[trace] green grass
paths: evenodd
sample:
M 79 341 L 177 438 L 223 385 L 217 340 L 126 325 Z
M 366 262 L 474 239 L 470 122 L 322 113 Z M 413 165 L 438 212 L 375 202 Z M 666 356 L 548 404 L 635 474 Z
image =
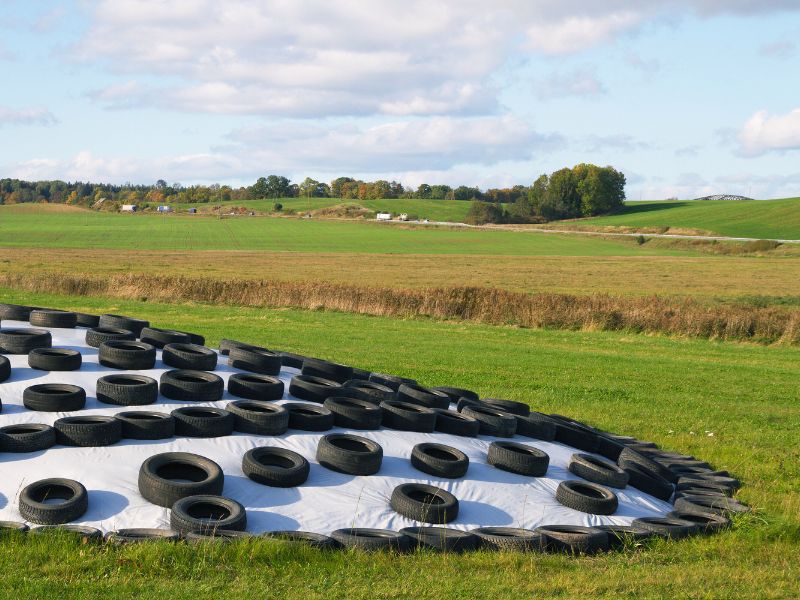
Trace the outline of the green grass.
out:
M 470 201 L 409 199 L 386 199 L 362 200 L 331 198 L 294 198 L 267 199 L 215 202 L 204 204 L 176 203 L 171 205 L 177 209 L 185 210 L 191 207 L 201 208 L 214 205 L 231 206 L 243 206 L 249 209 L 264 212 L 272 212 L 274 204 L 278 202 L 283 205 L 283 211 L 291 209 L 300 213 L 304 213 L 319 209 L 341 204 L 357 204 L 375 212 L 389 212 L 397 215 L 404 213 L 433 221 L 464 222 L 470 206 Z
M 161 545 L 143 548 L 91 548 L 64 541 L 47 543 L 14 539 L 0 544 L 0 583 L 5 594 L 19 597 L 76 596 L 206 597 L 219 594 L 288 597 L 425 597 L 438 598 L 601 597 L 794 598 L 800 596 L 800 471 L 798 382 L 800 378 L 800 349 L 609 333 L 530 330 L 422 320 L 401 320 L 317 311 L 270 310 L 194 305 L 166 305 L 95 298 L 64 297 L 0 290 L 2 301 L 127 314 L 150 319 L 155 325 L 200 331 L 211 344 L 226 336 L 416 378 L 427 385 L 458 384 L 484 394 L 526 401 L 539 411 L 564 413 L 611 430 L 655 441 L 665 448 L 696 455 L 734 473 L 744 482 L 739 497 L 754 507 L 754 513 L 736 521 L 732 532 L 678 542 L 659 542 L 652 547 L 630 553 L 578 558 L 555 556 L 476 553 L 468 556 L 327 554 L 263 542 L 225 548 L 195 548 Z
M 0 247 L 96 248 L 154 250 L 240 250 L 298 252 L 340 252 L 406 254 L 618 256 L 693 255 L 688 251 L 641 247 L 628 240 L 609 240 L 578 236 L 430 227 L 410 228 L 387 224 L 290 218 L 242 217 L 219 219 L 213 217 L 146 214 L 136 215 L 75 210 L 54 212 L 38 206 L 12 207 L 0 207 Z
M 601 226 L 662 227 L 700 229 L 726 236 L 779 239 L 800 239 L 800 198 L 757 201 L 674 201 L 628 202 L 620 213 L 614 215 L 581 220 L 576 223 Z

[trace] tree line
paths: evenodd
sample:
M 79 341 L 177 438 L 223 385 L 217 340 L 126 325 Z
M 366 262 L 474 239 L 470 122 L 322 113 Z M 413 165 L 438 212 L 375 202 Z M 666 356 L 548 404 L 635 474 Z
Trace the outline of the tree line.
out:
M 530 186 L 518 185 L 508 188 L 490 188 L 485 190 L 464 185 L 453 187 L 447 185 L 422 183 L 417 188 L 406 187 L 401 182 L 385 180 L 365 181 L 349 177 L 339 177 L 328 183 L 306 177 L 301 183 L 293 183 L 289 178 L 279 175 L 260 177 L 250 186 L 233 187 L 219 184 L 185 186 L 160 179 L 154 185 L 119 185 L 84 182 L 44 181 L 33 182 L 16 179 L 0 179 L 0 204 L 12 204 L 38 202 L 73 204 L 92 207 L 142 203 L 159 204 L 182 203 L 201 203 L 298 197 L 319 198 L 338 198 L 346 200 L 393 199 L 419 199 L 472 201 L 469 218 L 475 223 L 498 222 L 520 222 L 588 216 L 612 211 L 624 202 L 625 176 L 611 167 L 581 164 L 570 169 L 566 168 L 538 178 Z

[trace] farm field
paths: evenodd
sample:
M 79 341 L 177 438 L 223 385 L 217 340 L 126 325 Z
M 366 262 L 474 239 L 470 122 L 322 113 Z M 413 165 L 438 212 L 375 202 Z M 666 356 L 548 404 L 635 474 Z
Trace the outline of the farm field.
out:
M 265 542 L 203 549 L 199 560 L 196 548 L 162 545 L 122 548 L 80 547 L 68 541 L 7 540 L 0 547 L 0 581 L 5 589 L 24 596 L 46 596 L 66 588 L 75 596 L 125 595 L 189 597 L 214 593 L 244 594 L 260 588 L 284 597 L 520 597 L 534 594 L 569 597 L 796 597 L 798 590 L 798 545 L 800 541 L 800 457 L 795 443 L 800 427 L 800 406 L 797 402 L 800 348 L 763 346 L 616 333 L 546 331 L 411 319 L 392 319 L 319 311 L 275 310 L 127 301 L 98 297 L 70 297 L 0 289 L 4 301 L 87 311 L 129 314 L 149 319 L 156 325 L 203 332 L 211 345 L 226 336 L 412 377 L 428 385 L 460 384 L 484 394 L 526 401 L 538 410 L 570 415 L 601 427 L 655 441 L 662 447 L 696 455 L 732 472 L 744 482 L 739 497 L 754 507 L 754 514 L 738 519 L 733 530 L 716 536 L 671 543 L 661 542 L 640 551 L 574 559 L 560 556 L 480 553 L 462 556 L 417 553 L 406 556 L 322 553 Z
M 800 198 L 754 201 L 660 201 L 626 202 L 625 207 L 617 214 L 578 220 L 550 223 L 553 227 L 562 226 L 576 227 L 585 226 L 614 226 L 636 228 L 659 228 L 664 227 L 699 230 L 723 236 L 775 239 L 800 239 Z
M 304 213 L 342 204 L 356 204 L 374 212 L 389 212 L 396 216 L 402 212 L 421 219 L 435 221 L 464 222 L 470 205 L 470 201 L 410 199 L 382 199 L 366 200 L 331 198 L 310 198 L 292 197 L 287 198 L 213 202 L 200 204 L 178 203 L 171 204 L 175 209 L 184 210 L 195 206 L 199 211 L 208 210 L 213 206 L 234 207 L 242 206 L 254 211 L 265 212 L 273 212 L 275 202 L 282 204 L 284 211 L 289 210 Z
M 137 249 L 142 250 L 218 250 L 296 252 L 345 252 L 395 254 L 416 254 L 606 256 L 688 255 L 691 251 L 641 247 L 627 240 L 590 239 L 581 236 L 519 233 L 496 230 L 479 230 L 442 227 L 408 227 L 386 224 L 291 218 L 243 217 L 218 219 L 206 216 L 101 213 L 85 210 L 50 210 L 34 205 L 0 207 L 0 247 Z

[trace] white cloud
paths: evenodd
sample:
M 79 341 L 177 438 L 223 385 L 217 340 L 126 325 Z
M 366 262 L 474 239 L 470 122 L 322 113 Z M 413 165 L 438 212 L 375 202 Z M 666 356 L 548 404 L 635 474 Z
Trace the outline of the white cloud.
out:
M 230 143 L 206 153 L 148 158 L 132 157 L 99 157 L 85 150 L 66 160 L 42 158 L 25 161 L 4 168 L 12 176 L 31 180 L 55 178 L 118 182 L 150 182 L 160 178 L 197 182 L 232 182 L 251 181 L 268 171 L 298 177 L 316 173 L 328 173 L 333 176 L 358 173 L 384 177 L 390 174 L 405 181 L 405 174 L 447 172 L 467 173 L 459 183 L 476 181 L 468 166 L 495 165 L 504 161 L 528 161 L 538 151 L 560 146 L 560 137 L 537 134 L 525 123 L 511 117 L 486 117 L 462 119 L 447 116 L 386 123 L 369 127 L 347 124 L 328 129 L 305 121 L 290 121 L 271 126 L 236 130 L 229 135 Z
M 738 134 L 739 150 L 744 156 L 756 156 L 775 151 L 787 151 L 800 149 L 800 108 L 797 108 L 784 115 L 771 115 L 765 110 L 758 111 L 746 122 Z
M 371 2 L 356 0 L 289 2 L 282 0 L 173 0 L 104 0 L 85 4 L 91 24 L 70 53 L 73 59 L 99 63 L 131 82 L 142 76 L 153 82 L 120 99 L 114 88 L 94 91 L 94 97 L 107 106 L 122 107 L 153 105 L 189 111 L 290 116 L 490 114 L 498 109 L 492 78 L 512 57 L 527 53 L 563 54 L 583 51 L 635 30 L 648 23 L 669 20 L 688 13 L 710 16 L 717 14 L 766 12 L 800 6 L 781 0 L 608 0 L 601 3 L 582 0 L 498 0 L 490 5 L 476 0 L 442 3 L 419 0 L 386 0 Z
M 4 125 L 35 125 L 48 126 L 56 124 L 58 120 L 51 112 L 43 108 L 29 108 L 17 109 L 0 106 L 0 128 Z
M 606 89 L 604 85 L 596 75 L 596 70 L 589 67 L 582 67 L 566 73 L 557 72 L 552 74 L 546 79 L 535 84 L 535 90 L 538 97 L 542 99 L 550 99 L 574 96 L 582 97 L 606 94 Z

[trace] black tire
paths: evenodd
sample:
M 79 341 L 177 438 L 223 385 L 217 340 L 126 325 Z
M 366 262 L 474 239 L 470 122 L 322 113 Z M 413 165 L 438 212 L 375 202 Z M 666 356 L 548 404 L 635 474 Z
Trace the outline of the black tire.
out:
M 706 493 L 715 493 L 727 496 L 732 496 L 735 491 L 733 488 L 719 485 L 697 482 L 692 482 L 692 483 L 684 481 L 683 483 L 678 483 L 676 487 L 676 492 L 698 491 Z
M 177 369 L 190 370 L 212 371 L 216 368 L 218 360 L 217 353 L 203 346 L 187 343 L 169 343 L 163 347 L 162 354 L 162 362 L 167 365 Z
M 183 333 L 189 336 L 190 342 L 191 344 L 201 346 L 206 346 L 206 341 L 204 336 L 200 334 L 191 332 L 186 332 L 182 331 L 179 333 Z
M 234 415 L 226 410 L 213 407 L 184 407 L 173 410 L 171 414 L 175 420 L 175 432 L 176 436 L 207 438 L 226 436 L 233 432 L 235 421 Z
M 180 499 L 173 504 L 170 514 L 170 524 L 171 528 L 183 534 L 191 532 L 207 534 L 219 530 L 245 531 L 247 524 L 247 518 L 245 508 L 237 501 L 217 495 L 196 495 Z
M 397 395 L 397 400 L 410 403 L 418 404 L 430 408 L 449 409 L 450 399 L 447 394 L 426 388 L 413 384 L 403 384 L 398 388 Z
M 269 436 L 281 435 L 287 431 L 289 423 L 289 412 L 281 406 L 260 401 L 246 400 L 229 402 L 225 409 L 234 416 L 234 430 L 238 432 Z
M 50 348 L 52 345 L 52 336 L 49 331 L 38 329 L 27 328 L 25 329 L 0 329 L 0 353 L 9 354 L 27 354 L 32 350 L 39 348 Z
M 122 438 L 129 439 L 147 440 L 168 439 L 175 436 L 175 421 L 172 415 L 160 412 L 140 411 L 125 411 L 113 415 L 121 424 Z
M 194 454 L 179 452 L 170 452 L 155 455 L 145 460 L 141 465 L 138 478 L 138 486 L 140 494 L 151 503 L 168 508 L 181 498 L 197 495 L 218 495 L 222 493 L 224 482 L 224 475 L 219 465 L 210 459 Z
M 479 548 L 484 549 L 498 551 L 512 551 L 517 552 L 542 551 L 542 536 L 535 531 L 521 528 L 501 527 L 482 527 L 471 530 L 471 533 L 476 536 Z
M 631 465 L 635 465 L 667 481 L 672 484 L 676 483 L 678 478 L 669 468 L 646 456 L 643 453 L 632 450 L 629 447 L 622 450 L 618 459 L 618 464 L 624 468 Z
M 267 349 L 247 343 L 229 339 L 221 339 L 219 345 L 219 352 L 221 355 L 228 356 L 231 349 L 236 348 L 253 348 L 257 349 L 266 350 Z
M 380 428 L 382 421 L 382 408 L 364 400 L 344 397 L 330 397 L 324 401 L 323 406 L 332 412 L 335 426 L 349 429 L 364 430 L 375 430 Z
M 386 529 L 360 528 L 347 528 L 333 531 L 330 536 L 344 547 L 367 551 L 384 551 L 407 552 L 410 546 L 410 539 L 402 533 Z
M 353 372 L 351 380 L 355 380 L 368 381 L 371 374 L 371 372 L 367 370 L 358 368 L 353 366 Z
M 645 517 L 633 520 L 632 525 L 635 527 L 641 528 L 661 537 L 676 539 L 687 537 L 696 532 L 697 528 L 697 524 L 684 520 L 671 518 L 653 517 Z
M 95 327 L 87 330 L 85 338 L 87 345 L 97 348 L 103 343 L 109 341 L 135 341 L 136 337 L 134 333 L 128 330 L 120 328 L 104 327 Z
M 530 477 L 541 477 L 546 474 L 549 466 L 549 457 L 545 452 L 528 445 L 511 442 L 492 442 L 489 447 L 487 457 L 487 462 L 497 468 L 506 471 Z
M 675 501 L 674 508 L 677 510 L 689 513 L 702 514 L 709 513 L 721 515 L 738 514 L 749 512 L 750 508 L 744 504 L 735 499 L 723 496 L 697 495 L 691 496 L 683 496 Z
M 30 410 L 45 412 L 70 412 L 84 409 L 86 398 L 85 389 L 74 385 L 53 383 L 55 384 L 37 384 L 26 388 L 23 392 L 23 405 Z
M 590 482 L 620 489 L 624 489 L 627 485 L 629 477 L 628 473 L 615 464 L 603 459 L 601 459 L 589 454 L 573 454 L 569 463 L 568 470 L 572 473 Z
M 71 349 L 55 348 L 38 348 L 31 351 L 28 355 L 28 363 L 31 368 L 46 371 L 71 371 L 80 369 L 82 362 L 82 357 L 80 352 Z
M 77 323 L 77 317 L 76 313 L 52 309 L 36 309 L 31 311 L 28 319 L 31 325 L 40 327 L 57 328 L 74 328 Z
M 654 474 L 641 468 L 638 464 L 632 463 L 624 466 L 620 464 L 628 474 L 629 478 L 628 485 L 657 498 L 664 501 L 669 501 L 673 494 L 674 490 L 674 486 L 667 481 L 654 475 Z
M 602 456 L 612 461 L 617 462 L 622 451 L 625 447 L 623 444 L 611 438 L 604 435 L 597 435 L 597 448 L 596 452 Z
M 740 488 L 741 484 L 739 480 L 728 476 L 708 476 L 697 474 L 689 476 L 685 475 L 681 475 L 678 480 L 676 489 L 681 490 L 693 487 L 701 487 L 711 489 L 716 489 L 727 492 L 732 492 Z
M 310 466 L 307 460 L 298 453 L 284 448 L 263 446 L 249 450 L 244 456 L 242 462 L 242 470 L 248 478 L 258 483 L 272 487 L 290 488 L 301 485 L 307 480 L 310 470 Z
M 450 478 L 460 478 L 466 474 L 469 464 L 469 459 L 466 454 L 453 447 L 435 443 L 420 443 L 413 447 L 410 460 L 413 467 L 420 471 L 437 477 Z
M 263 375 L 246 373 L 237 373 L 231 375 L 228 380 L 228 392 L 233 395 L 242 398 L 260 401 L 269 401 L 282 399 L 284 394 L 284 382 L 275 377 Z
M 9 359 L 5 356 L 0 355 L 0 382 L 7 380 L 11 374 L 11 370 L 10 363 Z
M 29 526 L 26 524 L 21 522 L 7 521 L 0 521 L 0 538 L 7 535 L 19 534 L 23 534 L 29 532 Z
M 390 388 L 396 392 L 402 384 L 417 384 L 417 381 L 413 379 L 400 377 L 394 375 L 379 373 L 370 373 L 369 381 L 383 385 Z
M 95 415 L 90 416 L 64 417 L 56 420 L 53 426 L 56 432 L 56 440 L 58 444 L 67 446 L 90 447 L 97 447 L 113 445 L 121 440 L 122 434 L 122 427 L 120 421 L 111 416 L 103 416 Z
M 120 406 L 136 406 L 152 404 L 158 399 L 158 384 L 155 379 L 143 375 L 125 374 L 116 374 L 101 377 L 97 380 L 96 387 L 97 400 L 102 403 Z
M 390 507 L 399 514 L 415 521 L 436 524 L 449 523 L 457 518 L 459 510 L 459 504 L 457 499 L 453 494 L 435 486 L 421 483 L 405 483 L 398 486 L 393 490 L 390 500 Z
M 448 395 L 452 403 L 457 403 L 460 398 L 464 397 L 475 401 L 479 401 L 479 395 L 476 393 L 470 390 L 459 388 L 444 386 L 432 387 L 431 389 L 437 391 L 442 392 Z
M 0 320 L 6 319 L 4 320 L 28 321 L 31 311 L 35 309 L 29 306 L 10 304 L 0 304 Z
M 164 329 L 149 327 L 144 327 L 140 333 L 139 338 L 142 342 L 147 343 L 159 349 L 163 348 L 169 344 L 191 344 L 191 339 L 188 334 L 173 330 Z
M 525 417 L 529 415 L 531 411 L 529 405 L 525 403 L 517 401 L 491 398 L 484 398 L 480 401 L 510 414 L 521 417 Z
M 498 437 L 512 437 L 516 431 L 516 420 L 515 416 L 499 409 L 475 405 L 468 405 L 463 408 L 462 413 L 474 418 L 479 421 L 480 429 L 480 434 Z
M 26 423 L 24 424 L 9 425 L 0 428 L 0 451 L 4 452 L 21 453 L 25 453 L 45 450 L 56 444 L 56 434 L 53 427 L 45 424 Z
M 337 395 L 342 387 L 340 383 L 331 380 L 305 375 L 296 375 L 291 380 L 289 388 L 289 394 L 296 398 L 312 402 L 323 403 L 328 397 Z
M 592 527 L 560 525 L 538 527 L 535 531 L 542 536 L 543 549 L 548 552 L 565 552 L 571 554 L 592 554 L 607 550 L 609 546 L 608 534 L 604 531 Z
M 322 437 L 319 441 L 316 454 L 317 462 L 325 468 L 346 474 L 364 476 L 373 475 L 379 471 L 382 463 L 383 449 L 379 444 L 373 441 L 359 436 L 348 434 L 330 434 Z
M 34 523 L 44 525 L 53 525 L 67 523 L 78 519 L 88 510 L 88 494 L 84 486 L 78 482 L 70 479 L 60 478 L 50 478 L 41 480 L 28 485 L 21 492 L 19 498 L 19 511 L 25 520 Z M 46 503 L 45 499 L 62 499 L 61 503 Z
M 466 437 L 475 437 L 479 434 L 480 424 L 476 419 L 458 412 L 449 410 L 436 409 L 436 417 L 435 430 L 444 433 Z
M 555 441 L 585 452 L 597 452 L 599 442 L 598 440 L 599 436 L 594 432 L 578 425 L 571 421 L 567 422 L 556 418 L 553 422 L 556 428 Z
M 425 526 L 423 527 L 411 527 L 403 528 L 399 531 L 410 539 L 411 548 L 432 549 L 444 552 L 454 552 L 459 553 L 473 550 L 477 547 L 478 539 L 473 533 L 444 527 Z
M 597 484 L 572 480 L 560 482 L 557 488 L 555 496 L 557 501 L 563 505 L 585 513 L 600 515 L 611 515 L 615 513 L 618 507 L 618 498 L 611 490 Z
M 103 535 L 101 530 L 90 526 L 74 525 L 43 525 L 30 529 L 29 533 L 35 535 L 56 535 L 73 537 L 81 541 L 81 543 L 93 543 L 102 541 Z
M 342 545 L 331 537 L 316 533 L 301 531 L 269 531 L 262 534 L 262 537 L 272 539 L 280 540 L 287 543 L 307 545 L 320 550 L 330 550 L 342 548 Z
M 179 532 L 169 529 L 137 528 L 129 528 L 108 532 L 104 537 L 106 542 L 113 545 L 123 545 L 157 541 L 166 542 L 177 542 L 181 540 L 181 536 Z
M 296 430 L 319 432 L 330 430 L 334 424 L 334 418 L 333 413 L 323 406 L 307 403 L 286 403 L 281 406 L 289 412 L 289 429 Z
M 279 354 L 266 349 L 237 347 L 230 349 L 228 357 L 228 363 L 231 367 L 251 372 L 267 375 L 279 375 L 281 368 L 281 358 Z
M 695 524 L 697 533 L 707 534 L 716 533 L 730 527 L 732 522 L 725 516 L 713 513 L 697 513 L 674 510 L 667 514 L 667 517 L 691 522 Z
M 95 315 L 91 314 L 76 312 L 76 325 L 81 327 L 92 328 L 99 326 L 99 315 Z
M 638 547 L 652 538 L 654 534 L 652 532 L 642 528 L 628 525 L 601 525 L 595 527 L 608 535 L 609 549 L 620 549 L 624 547 Z
M 470 398 L 466 397 L 461 397 L 456 403 L 456 411 L 460 412 L 467 406 L 481 406 L 485 408 L 489 408 L 489 405 L 486 404 L 479 400 L 474 400 Z
M 306 357 L 298 354 L 286 352 L 280 352 L 281 362 L 282 366 L 298 369 L 302 370 L 303 363 Z
M 185 401 L 211 402 L 220 400 L 224 392 L 224 381 L 216 374 L 203 371 L 181 369 L 164 372 L 160 378 L 159 392 L 164 396 L 171 399 Z
M 319 359 L 310 358 L 306 358 L 303 362 L 301 370 L 302 375 L 317 377 L 334 381 L 338 383 L 343 383 L 353 378 L 353 367 Z
M 381 402 L 380 406 L 383 411 L 382 423 L 385 427 L 396 430 L 405 431 L 425 432 L 428 433 L 433 432 L 435 428 L 437 413 L 432 409 L 415 404 L 394 400 Z
M 120 315 L 110 314 L 102 314 L 99 318 L 99 323 L 100 327 L 108 327 L 127 330 L 133 333 L 138 338 L 141 334 L 142 330 L 150 325 L 148 321 Z
M 517 426 L 515 433 L 523 436 L 544 441 L 554 441 L 556 433 L 556 426 L 549 417 L 537 412 L 531 412 L 526 416 L 516 416 Z
M 151 369 L 155 366 L 156 356 L 156 349 L 152 345 L 140 342 L 121 340 L 110 340 L 100 344 L 98 351 L 98 359 L 100 364 L 111 368 L 130 370 L 144 370 Z
M 342 396 L 351 397 L 367 401 L 377 405 L 384 401 L 396 399 L 396 393 L 390 388 L 381 384 L 363 380 L 349 380 L 344 383 L 342 389 L 337 391 L 336 396 Z

